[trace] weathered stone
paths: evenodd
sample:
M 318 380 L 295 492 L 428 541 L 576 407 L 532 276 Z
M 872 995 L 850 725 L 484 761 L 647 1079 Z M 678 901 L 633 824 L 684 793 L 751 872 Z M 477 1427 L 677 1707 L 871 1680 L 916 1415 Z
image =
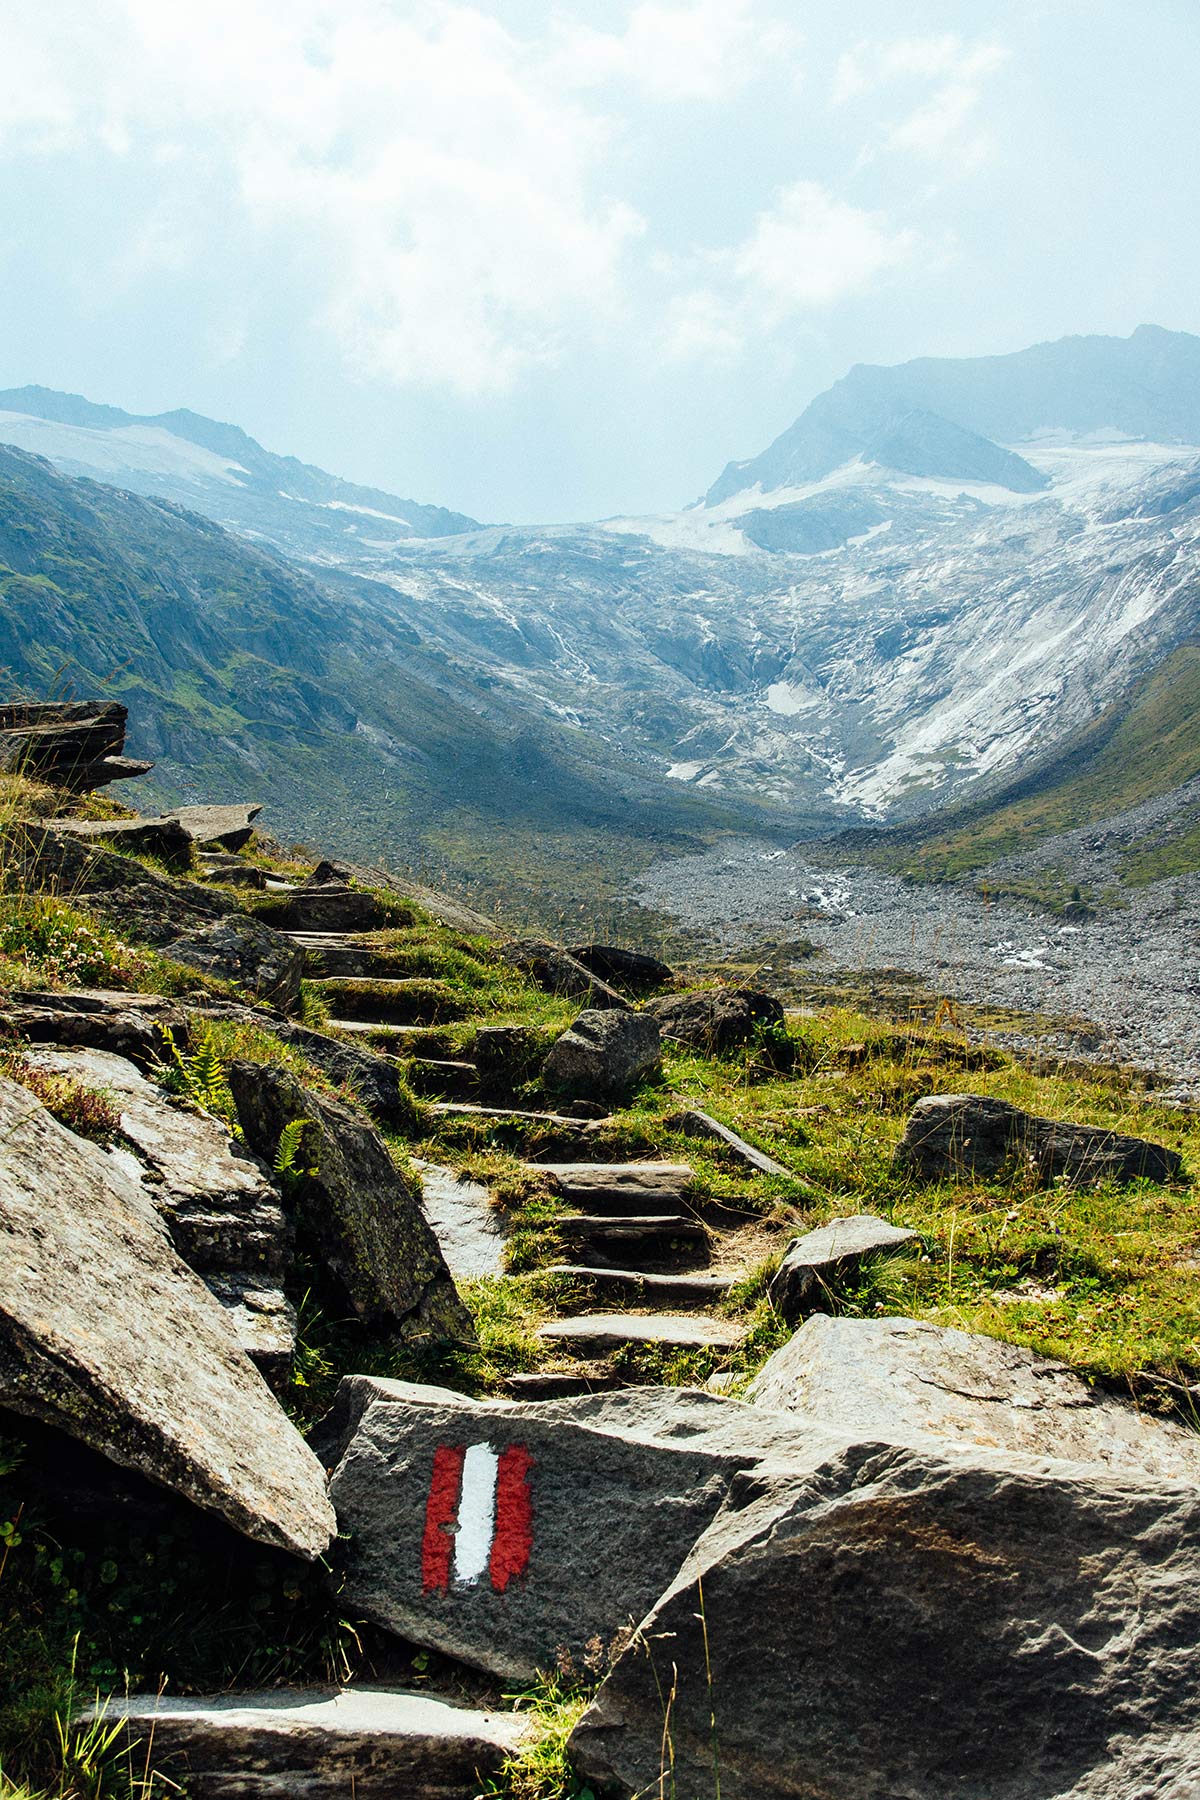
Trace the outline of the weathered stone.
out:
M 550 1402 L 475 1401 L 445 1390 L 356 1376 L 343 1381 L 321 1446 L 342 1531 L 350 1535 L 343 1601 L 410 1640 L 444 1651 L 503 1676 L 524 1679 L 552 1666 L 559 1650 L 581 1659 L 596 1636 L 606 1643 L 644 1612 L 676 1570 L 681 1556 L 714 1515 L 735 1472 L 790 1440 L 792 1428 L 758 1409 L 688 1390 L 642 1389 Z
M 136 1768 L 151 1743 L 154 1768 L 183 1783 L 192 1800 L 384 1800 L 460 1800 L 479 1791 L 532 1734 L 528 1714 L 477 1711 L 426 1693 L 405 1693 L 358 1687 L 349 1689 L 274 1690 L 192 1699 L 159 1694 L 113 1699 L 102 1714 L 105 1728 L 118 1725 Z
M 648 1003 L 647 1010 L 659 1023 L 663 1037 L 696 1049 L 707 1055 L 719 1054 L 749 1043 L 764 1030 L 784 1030 L 786 1023 L 783 1007 L 773 996 L 750 989 L 716 988 L 663 997 Z
M 204 854 L 201 860 L 201 871 L 205 880 L 229 887 L 241 887 L 260 892 L 266 891 L 268 883 L 267 871 L 234 855 L 214 855 Z
M 251 1537 L 312 1558 L 327 1549 L 335 1528 L 320 1467 L 240 1348 L 223 1307 L 178 1256 L 143 1191 L 104 1152 L 58 1125 L 22 1086 L 0 1078 L 0 1227 L 6 1248 L 0 1260 L 0 1403 L 64 1430 L 115 1461 L 181 1493 Z
M 1166 1479 L 1200 1478 L 1200 1437 L 1170 1422 L 1137 1411 L 1091 1387 L 1065 1365 L 1004 1341 L 902 1318 L 862 1320 L 815 1315 L 766 1362 L 747 1394 L 755 1403 L 811 1421 L 856 1441 L 924 1445 L 975 1452 L 982 1449 L 1092 1463 L 1116 1473 L 1145 1473 Z
M 177 820 L 197 847 L 219 849 L 235 852 L 244 848 L 254 834 L 254 822 L 263 809 L 260 804 L 248 805 L 202 805 L 181 807 L 164 816 Z
M 481 1026 L 476 1031 L 471 1052 L 481 1086 L 488 1091 L 508 1092 L 534 1078 L 539 1072 L 541 1053 L 537 1034 L 529 1027 L 511 1026 Z
M 615 946 L 591 943 L 571 947 L 570 955 L 592 974 L 615 986 L 625 986 L 638 991 L 662 987 L 674 979 L 674 971 L 664 962 L 652 955 Z
M 404 1336 L 473 1343 L 474 1325 L 457 1292 L 414 1185 L 401 1174 L 376 1130 L 350 1109 L 307 1088 L 283 1068 L 236 1061 L 229 1069 L 229 1080 L 247 1143 L 254 1152 L 273 1165 L 284 1129 L 295 1120 L 308 1120 L 296 1168 L 311 1171 L 296 1182 L 291 1202 L 300 1228 L 319 1246 L 322 1263 L 338 1281 L 358 1317 L 376 1326 L 393 1329 Z
M 13 702 L 0 706 L 0 769 L 22 771 L 50 784 L 81 792 L 93 785 L 89 773 L 113 761 L 120 762 L 125 743 L 128 709 L 117 702 Z
M 144 1068 L 162 1060 L 167 1050 L 166 1031 L 182 1042 L 186 1040 L 187 1016 L 178 1001 L 166 997 L 105 990 L 81 989 L 63 993 L 46 990 L 18 990 L 5 994 L 0 1002 L 0 1028 L 34 1043 L 89 1047 L 123 1057 Z
M 280 896 L 272 896 L 270 902 L 256 909 L 264 920 L 281 930 L 305 933 L 339 933 L 368 931 L 413 923 L 413 913 L 403 903 L 382 900 L 372 893 L 339 882 L 328 885 L 305 885 Z
M 661 1056 L 661 1039 L 657 1022 L 642 1013 L 588 1010 L 579 1013 L 572 1026 L 556 1040 L 544 1065 L 543 1076 L 546 1086 L 577 1098 L 612 1100 L 627 1096 L 635 1085 L 658 1067 Z
M 1076 1182 L 1110 1180 L 1125 1183 L 1144 1177 L 1159 1182 L 1172 1180 L 1181 1173 L 1182 1160 L 1175 1152 L 1151 1142 L 1100 1128 L 1040 1118 L 987 1095 L 930 1095 L 917 1102 L 896 1152 L 897 1165 L 927 1180 L 991 1177 L 1013 1169 L 1033 1172 L 1043 1182 L 1062 1176 Z
M 544 1271 L 565 1281 L 594 1289 L 613 1298 L 645 1303 L 658 1300 L 669 1306 L 709 1305 L 724 1298 L 740 1279 L 737 1275 L 689 1272 L 681 1273 L 659 1273 L 627 1268 L 611 1268 L 578 1264 L 552 1264 Z
M 411 1129 L 415 1121 L 413 1098 L 404 1079 L 401 1065 L 393 1059 L 332 1038 L 326 1034 L 295 1023 L 281 1024 L 272 1022 L 270 1029 L 282 1041 L 300 1050 L 333 1081 L 349 1086 L 367 1109 L 381 1123 L 404 1130 Z
M 758 1173 L 794 1179 L 793 1172 L 765 1152 L 750 1144 L 729 1128 L 708 1114 L 693 1108 L 688 1108 L 667 1118 L 664 1122 L 668 1129 L 679 1131 L 686 1135 L 708 1139 L 720 1143 L 745 1166 Z
M 869 1256 L 890 1253 L 915 1240 L 916 1232 L 896 1227 L 871 1214 L 839 1218 L 792 1241 L 769 1287 L 769 1297 L 776 1308 L 792 1321 L 819 1305 L 823 1288 Z
M 238 910 L 233 901 L 198 882 L 159 876 L 133 859 L 52 827 L 18 823 L 0 830 L 0 852 L 9 886 L 61 894 L 103 915 L 116 927 L 158 948 L 192 926 Z
M 47 1068 L 108 1095 L 118 1108 L 121 1132 L 136 1152 L 147 1199 L 164 1220 L 178 1253 L 232 1311 L 240 1345 L 273 1380 L 287 1373 L 294 1347 L 294 1317 L 280 1289 L 290 1259 L 292 1232 L 277 1192 L 259 1163 L 234 1146 L 222 1124 L 213 1117 L 177 1107 L 128 1060 L 103 1051 L 84 1049 L 31 1049 L 25 1058 L 35 1067 Z
M 303 953 L 284 935 L 249 915 L 233 914 L 197 928 L 171 941 L 166 947 L 167 956 L 207 974 L 233 983 L 255 997 L 275 1004 L 286 1013 L 293 1013 L 299 1006 L 304 966 Z
M 172 870 L 185 871 L 191 867 L 193 858 L 192 840 L 177 819 L 155 817 L 111 820 L 55 818 L 53 828 L 56 833 L 64 833 L 86 840 L 115 846 L 127 852 L 152 856 Z
M 424 1213 L 433 1230 L 451 1275 L 457 1279 L 500 1276 L 504 1271 L 505 1235 L 501 1212 L 492 1203 L 488 1189 L 478 1183 L 461 1178 L 450 1168 L 413 1158 L 422 1182 Z
M 594 1008 L 627 1009 L 629 1002 L 604 980 L 586 968 L 565 950 L 543 940 L 523 939 L 503 946 L 499 953 L 502 959 L 528 976 L 539 986 L 549 992 L 588 1002 Z
M 549 1178 L 554 1193 L 567 1205 L 586 1213 L 615 1215 L 658 1214 L 685 1204 L 695 1185 L 695 1172 L 689 1165 L 660 1162 L 645 1162 L 622 1164 L 555 1162 L 529 1164 L 528 1168 Z

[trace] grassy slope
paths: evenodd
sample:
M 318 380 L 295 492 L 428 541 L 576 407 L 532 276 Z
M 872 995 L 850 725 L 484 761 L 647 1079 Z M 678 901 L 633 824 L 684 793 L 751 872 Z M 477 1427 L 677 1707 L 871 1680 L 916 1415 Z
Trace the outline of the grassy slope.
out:
M 868 854 L 919 878 L 946 878 L 980 869 L 1000 856 L 1023 850 L 1056 833 L 1098 822 L 1145 801 L 1164 795 L 1200 773 L 1200 644 L 1185 643 L 1089 727 L 1047 767 L 987 804 L 951 809 L 939 817 L 879 842 Z M 1175 855 L 1177 868 L 1161 867 L 1162 874 L 1200 866 L 1200 839 L 1195 832 Z

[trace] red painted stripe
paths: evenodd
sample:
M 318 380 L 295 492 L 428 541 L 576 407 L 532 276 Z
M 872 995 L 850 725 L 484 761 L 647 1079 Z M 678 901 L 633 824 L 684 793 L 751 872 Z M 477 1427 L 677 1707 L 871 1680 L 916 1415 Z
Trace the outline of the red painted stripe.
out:
M 439 1446 L 435 1451 L 426 1508 L 421 1557 L 423 1591 L 429 1593 L 448 1590 L 455 1529 L 459 1505 L 465 1448 L 459 1446 Z
M 534 1460 L 527 1447 L 521 1444 L 511 1444 L 501 1454 L 497 1471 L 496 1524 L 489 1566 L 490 1579 L 494 1590 L 503 1594 L 511 1580 L 526 1571 L 532 1550 L 532 1506 L 529 1476 Z

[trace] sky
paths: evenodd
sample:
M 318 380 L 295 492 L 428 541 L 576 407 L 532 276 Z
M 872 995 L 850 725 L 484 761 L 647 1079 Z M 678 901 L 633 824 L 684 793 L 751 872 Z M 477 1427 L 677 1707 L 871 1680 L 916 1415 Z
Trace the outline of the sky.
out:
M 343 476 L 496 521 L 574 520 L 677 509 L 705 491 L 728 460 L 757 454 L 852 363 L 1000 352 L 1076 332 L 1127 333 L 1144 321 L 1200 332 L 1200 11 L 1195 0 L 841 0 L 558 0 L 334 0 L 0 0 L 0 387 L 36 382 L 146 414 L 186 405 Z

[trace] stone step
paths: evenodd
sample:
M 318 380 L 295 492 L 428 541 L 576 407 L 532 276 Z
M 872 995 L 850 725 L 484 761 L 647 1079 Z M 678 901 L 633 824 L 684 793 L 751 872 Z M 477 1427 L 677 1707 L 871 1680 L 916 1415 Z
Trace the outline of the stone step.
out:
M 629 1255 L 653 1249 L 660 1255 L 676 1251 L 708 1250 L 707 1234 L 699 1221 L 678 1214 L 597 1217 L 586 1215 L 567 1215 L 554 1219 L 553 1228 L 564 1241 L 577 1249 L 624 1266 Z
M 119 1725 L 137 1767 L 148 1754 L 154 1768 L 183 1783 L 193 1800 L 338 1800 L 353 1795 L 359 1800 L 456 1800 L 476 1794 L 534 1732 L 527 1714 L 476 1710 L 429 1694 L 350 1688 L 285 1690 L 190 1698 L 161 1695 L 114 1697 L 103 1717 L 105 1726 Z
M 268 922 L 284 931 L 311 933 L 355 933 L 411 924 L 414 914 L 401 902 L 387 902 L 368 891 L 333 883 L 290 887 L 288 900 L 269 915 Z
M 519 1401 L 564 1399 L 611 1391 L 631 1384 L 623 1378 L 612 1374 L 599 1374 L 587 1370 L 579 1372 L 552 1372 L 517 1374 L 507 1377 L 504 1388 L 510 1397 Z
M 684 1314 L 595 1313 L 552 1321 L 538 1330 L 537 1337 L 546 1345 L 572 1355 L 604 1354 L 633 1345 L 658 1345 L 669 1348 L 701 1348 L 730 1349 L 736 1347 L 744 1334 L 740 1324 L 706 1315 Z
M 477 1072 L 473 1063 L 464 1061 L 429 1058 L 414 1058 L 409 1067 L 408 1076 L 413 1089 L 423 1097 L 436 1096 L 444 1098 L 464 1096 L 473 1092 L 477 1083 Z
M 373 1022 L 403 1026 L 426 1025 L 462 1016 L 464 1002 L 447 983 L 430 979 L 408 977 L 396 978 L 335 976 L 320 980 L 319 989 L 334 1021 Z
M 304 954 L 307 973 L 317 978 L 337 978 L 402 977 L 406 971 L 405 958 L 387 943 L 372 943 L 368 933 L 302 932 L 292 931 L 287 934 Z
M 555 1193 L 579 1212 L 597 1216 L 610 1215 L 661 1214 L 669 1210 L 686 1211 L 686 1200 L 694 1182 L 694 1172 L 688 1165 L 646 1162 L 633 1164 L 537 1163 L 526 1166 L 551 1176 Z
M 663 1273 L 624 1268 L 607 1268 L 592 1264 L 555 1264 L 545 1271 L 594 1288 L 607 1298 L 646 1302 L 659 1301 L 672 1306 L 706 1305 L 722 1298 L 743 1278 L 739 1275 L 692 1273 Z
M 607 1118 L 593 1119 L 565 1113 L 523 1109 L 515 1107 L 491 1106 L 475 1103 L 448 1102 L 432 1104 L 430 1111 L 436 1115 L 448 1117 L 458 1116 L 498 1121 L 529 1121 L 570 1126 L 585 1135 L 594 1126 L 606 1123 Z M 339 1022 L 340 1031 L 348 1028 Z

